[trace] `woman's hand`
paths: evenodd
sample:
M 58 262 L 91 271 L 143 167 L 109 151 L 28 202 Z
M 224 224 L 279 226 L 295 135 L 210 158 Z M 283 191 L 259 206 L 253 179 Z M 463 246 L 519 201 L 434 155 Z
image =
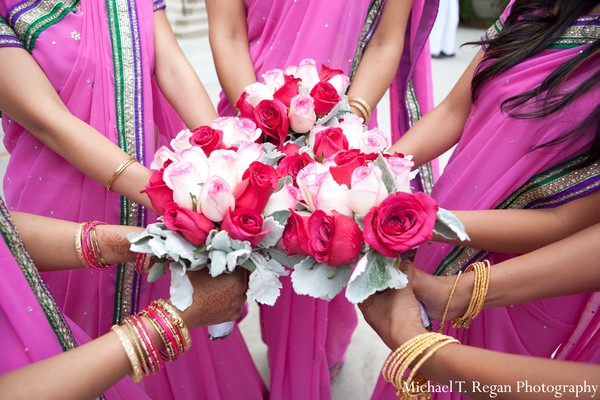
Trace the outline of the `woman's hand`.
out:
M 188 273 L 194 289 L 192 305 L 182 313 L 182 317 L 189 328 L 212 325 L 228 321 L 233 321 L 239 318 L 241 309 L 246 300 L 246 294 L 248 278 L 246 270 L 239 268 L 232 274 L 223 274 L 217 277 L 211 277 L 206 269 L 200 271 Z
M 432 319 L 437 320 L 441 320 L 453 286 L 456 280 L 456 276 L 434 276 L 422 271 L 414 267 L 414 276 L 412 284 L 414 293 L 417 299 L 423 303 L 427 315 Z M 461 276 L 449 306 L 448 313 L 445 319 L 449 320 L 464 314 L 469 304 L 473 283 L 473 273 L 461 274 Z
M 394 349 L 409 339 L 421 333 L 426 332 L 422 322 L 420 308 L 413 291 L 412 284 L 414 277 L 414 268 L 408 263 L 403 263 L 401 268 L 403 272 L 408 275 L 409 282 L 407 287 L 399 290 L 390 289 L 373 295 L 358 305 L 365 319 L 390 349 Z

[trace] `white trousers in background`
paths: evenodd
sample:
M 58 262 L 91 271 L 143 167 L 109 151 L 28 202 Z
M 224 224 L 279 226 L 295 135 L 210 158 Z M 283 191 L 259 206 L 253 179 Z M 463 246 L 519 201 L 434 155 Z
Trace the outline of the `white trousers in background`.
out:
M 438 55 L 442 52 L 447 55 L 453 55 L 456 50 L 456 36 L 459 20 L 459 0 L 440 0 L 438 14 L 430 34 L 430 49 L 432 55 Z

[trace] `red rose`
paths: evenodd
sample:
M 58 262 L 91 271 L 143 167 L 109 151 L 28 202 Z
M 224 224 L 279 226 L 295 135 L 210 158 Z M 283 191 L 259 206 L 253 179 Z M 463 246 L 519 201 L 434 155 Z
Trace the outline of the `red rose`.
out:
M 298 172 L 304 168 L 308 164 L 315 161 L 306 153 L 302 154 L 298 154 L 287 156 L 280 160 L 277 166 L 277 170 L 281 177 L 287 176 L 291 176 L 293 180 L 294 186 L 296 186 L 296 179 Z
M 342 150 L 348 150 L 349 147 L 348 140 L 344 134 L 342 129 L 337 127 L 331 127 L 319 132 L 315 135 L 314 151 L 316 159 L 322 160 L 331 156 Z
M 298 154 L 299 151 L 301 147 L 298 145 L 290 142 L 286 142 L 280 150 L 282 152 L 287 156 Z
M 378 206 L 372 208 L 364 217 L 364 239 L 366 243 L 383 255 L 389 257 L 396 257 L 403 252 L 431 239 L 438 209 L 436 202 L 429 196 L 420 192 L 413 194 L 398 192 L 389 196 Z
M 173 190 L 167 187 L 167 186 L 163 179 L 164 167 L 161 170 L 154 171 L 149 181 L 141 192 L 146 194 L 149 198 L 153 208 L 159 215 L 164 215 L 167 205 L 173 201 Z
M 221 224 L 221 228 L 227 232 L 232 239 L 243 241 L 249 241 L 252 247 L 256 247 L 259 244 L 269 231 L 268 229 L 263 231 L 263 217 L 258 213 L 251 209 L 246 209 L 242 208 L 231 211 L 227 213 Z
M 242 182 L 236 186 L 234 194 L 236 208 L 246 208 L 251 209 L 259 213 L 263 211 L 271 195 L 278 188 L 278 175 L 274 167 L 260 162 L 254 161 L 247 169 L 242 177 Z
M 290 75 L 285 75 L 285 82 L 273 95 L 274 99 L 280 100 L 286 107 L 290 107 L 291 99 L 299 93 L 299 87 L 298 85 L 301 79 Z
M 189 140 L 190 144 L 195 145 L 201 147 L 208 157 L 212 151 L 225 148 L 225 147 L 222 141 L 223 136 L 223 132 L 221 130 L 215 129 L 209 126 L 201 126 L 193 130 L 192 135 Z
M 311 89 L 310 96 L 314 98 L 315 113 L 318 115 L 325 115 L 329 113 L 333 108 L 337 104 L 341 101 L 341 98 L 334 86 L 330 83 L 325 81 L 320 81 Z
M 204 244 L 209 233 L 215 226 L 213 222 L 200 213 L 180 207 L 175 203 L 173 202 L 168 204 L 164 215 L 164 223 L 168 229 L 179 233 L 189 242 L 195 246 L 199 246 Z
M 320 70 L 319 77 L 320 81 L 327 81 L 337 75 L 342 74 L 343 74 L 343 71 L 339 69 L 333 69 L 328 66 L 323 64 L 321 67 L 321 72 Z
M 251 104 L 246 101 L 246 99 L 249 95 L 246 91 L 242 92 L 242 93 L 240 97 L 234 105 L 240 112 L 241 116 L 249 119 L 254 120 L 254 108 Z
M 282 237 L 282 248 L 288 251 L 287 255 L 293 255 L 297 254 L 304 255 L 309 255 L 308 242 L 308 223 L 309 217 L 300 215 L 295 212 L 292 212 L 286 223 Z
M 308 223 L 309 238 L 308 242 L 310 254 L 314 257 L 317 262 L 325 263 L 333 267 L 343 265 L 355 260 L 358 256 L 362 247 L 363 241 L 362 232 L 354 219 L 334 211 L 331 217 L 321 210 L 317 210 L 310 217 Z
M 289 129 L 289 119 L 287 115 L 287 109 L 281 101 L 275 99 L 273 100 L 263 100 L 258 104 L 254 110 L 254 120 L 258 128 L 262 129 L 262 136 L 264 140 L 271 142 L 278 146 L 282 144 L 285 140 Z
M 355 169 L 361 166 L 367 166 L 367 158 L 365 154 L 356 149 L 345 151 L 341 151 L 336 154 L 334 158 L 335 166 L 331 166 L 330 169 L 331 174 L 335 181 L 340 185 L 345 184 L 350 188 L 352 174 Z

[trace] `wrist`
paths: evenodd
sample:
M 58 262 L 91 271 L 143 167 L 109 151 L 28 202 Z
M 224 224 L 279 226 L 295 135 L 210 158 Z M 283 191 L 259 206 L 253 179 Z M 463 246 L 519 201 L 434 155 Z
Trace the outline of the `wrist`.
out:
M 409 325 L 405 323 L 401 323 L 399 324 L 394 324 L 397 328 L 393 330 L 391 335 L 392 343 L 393 348 L 397 348 L 409 340 L 421 334 L 428 332 L 422 325 L 419 326 Z

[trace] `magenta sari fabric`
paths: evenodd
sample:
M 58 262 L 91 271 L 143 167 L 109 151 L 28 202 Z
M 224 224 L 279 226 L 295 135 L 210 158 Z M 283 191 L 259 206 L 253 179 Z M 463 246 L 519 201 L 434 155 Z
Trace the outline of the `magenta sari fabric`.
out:
M 294 294 L 290 280 L 284 277 L 281 295 L 274 306 L 261 306 L 261 324 L 263 339 L 268 346 L 271 398 L 275 400 L 331 399 L 330 379 L 339 371 L 357 323 L 356 308 L 341 295 L 330 302 Z M 306 58 L 314 58 L 319 66 L 324 63 L 349 75 L 371 1 L 329 1 L 245 0 L 247 15 L 249 49 L 258 80 L 268 70 L 296 64 Z M 413 80 L 424 111 L 431 108 L 432 100 L 429 51 L 423 51 L 437 10 L 437 2 L 428 2 L 426 7 L 424 0 L 415 0 L 400 70 L 397 75 L 397 89 L 392 94 L 395 118 L 393 138 L 397 139 L 407 128 L 409 115 L 405 97 L 409 81 Z M 222 93 L 218 107 L 219 115 L 234 115 L 236 112 Z
M 153 2 L 137 0 L 109 0 L 105 2 L 68 0 L 63 2 L 54 1 L 19 2 L 5 0 L 0 2 L 0 14 L 20 35 L 19 21 L 27 22 L 40 11 L 70 6 L 53 25 L 40 32 L 30 50 L 70 111 L 141 161 L 148 166 L 157 146 L 172 138 L 183 125 L 179 119 L 166 120 L 163 110 L 170 110 L 154 83 Z M 104 186 L 85 176 L 5 114 L 2 119 L 5 136 L 5 145 L 11 154 L 4 182 L 4 189 L 10 209 L 74 221 L 103 221 L 114 224 L 143 225 L 153 221 L 154 216 L 124 201 L 115 193 L 109 193 Z M 194 329 L 192 350 L 157 375 L 146 378 L 141 384 L 151 397 L 159 399 L 262 399 L 266 394 L 266 389 L 246 347 L 240 331 L 236 328 L 228 340 L 209 342 L 206 329 Z M 152 298 L 169 298 L 169 279 L 164 279 L 152 284 L 146 282 L 146 277 L 138 276 L 130 266 L 113 266 L 107 271 L 80 270 L 45 274 L 50 290 L 65 313 L 91 337 L 96 337 L 108 331 L 113 323 L 144 307 Z M 165 8 L 161 1 L 155 1 L 154 8 Z M 52 2 L 55 7 L 48 7 L 48 2 Z M 120 31 L 116 36 L 115 25 Z
M 588 151 L 594 138 L 594 129 L 589 129 L 553 146 L 531 151 L 532 147 L 548 142 L 580 123 L 600 101 L 600 91 L 596 89 L 585 94 L 561 111 L 543 119 L 515 119 L 506 117 L 500 109 L 500 104 L 504 99 L 537 86 L 549 73 L 575 56 L 585 45 L 571 48 L 550 48 L 512 68 L 485 84 L 472 108 L 461 138 L 446 168 L 434 187 L 433 196 L 441 207 L 452 210 L 480 210 L 496 208 L 532 178 Z M 541 300 L 519 305 L 484 310 L 473 322 L 469 329 L 455 329 L 447 326 L 446 333 L 455 337 L 464 344 L 503 352 L 544 357 L 551 357 L 558 348 L 558 358 L 586 361 L 598 360 L 600 340 L 598 332 L 598 314 L 599 298 L 597 293 Z M 471 262 L 448 264 L 443 263 L 454 246 L 435 243 L 418 249 L 415 266 L 431 273 L 442 274 L 454 274 Z M 599 189 L 599 173 L 597 165 L 589 175 L 585 190 L 579 195 L 574 194 L 579 186 L 570 187 L 567 180 L 559 189 L 572 194 L 571 200 Z M 565 89 L 573 88 L 599 69 L 597 59 L 579 68 L 565 83 Z M 396 399 L 394 387 L 380 378 L 372 399 Z M 492 253 L 485 256 L 493 265 L 516 255 L 511 254 Z M 462 397 L 459 393 L 435 393 L 433 399 L 457 399 Z

